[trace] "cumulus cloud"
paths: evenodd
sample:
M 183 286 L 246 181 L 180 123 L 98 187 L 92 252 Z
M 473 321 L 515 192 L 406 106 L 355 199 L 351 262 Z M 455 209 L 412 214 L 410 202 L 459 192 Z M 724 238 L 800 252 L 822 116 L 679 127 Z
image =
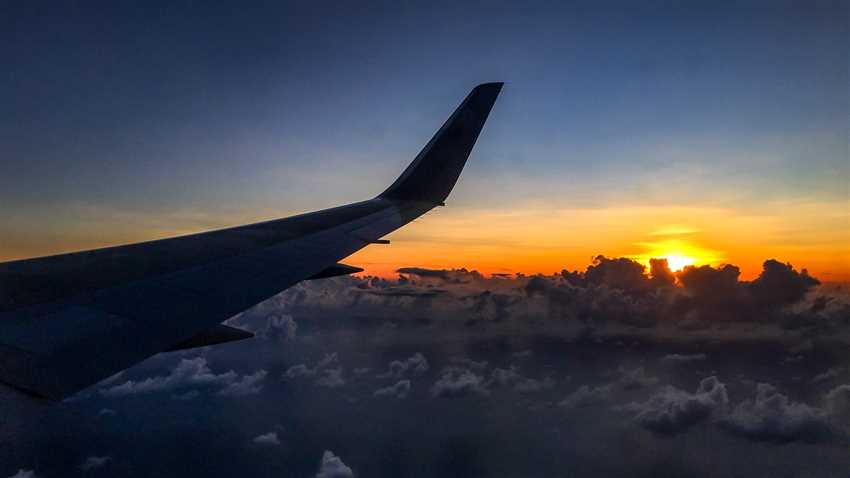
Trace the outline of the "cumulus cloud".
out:
M 327 368 L 338 363 L 338 356 L 336 352 L 331 354 L 327 354 L 321 359 L 312 368 L 305 364 L 298 364 L 289 367 L 284 374 L 284 378 L 293 379 L 303 377 L 312 377 L 326 368 Z
M 618 376 L 614 384 L 624 390 L 632 390 L 654 386 L 658 383 L 658 379 L 654 377 L 648 376 L 643 367 L 638 367 L 633 369 L 629 369 L 621 366 L 617 371 Z
M 237 397 L 256 394 L 262 391 L 263 385 L 262 383 L 268 373 L 264 370 L 260 370 L 250 375 L 245 375 L 239 380 L 234 381 L 218 392 L 220 395 Z
M 488 361 L 477 361 L 464 357 L 453 357 L 449 360 L 454 364 L 476 370 L 485 370 L 488 366 Z
M 121 384 L 100 391 L 104 396 L 115 397 L 166 390 L 172 390 L 183 387 L 200 386 L 226 386 L 237 380 L 238 376 L 233 370 L 220 374 L 214 374 L 208 366 L 205 358 L 199 357 L 191 359 L 182 359 L 170 373 L 165 376 L 150 377 L 140 381 L 129 380 Z
M 829 422 L 829 414 L 824 410 L 801 403 L 791 401 L 787 396 L 780 393 L 771 385 L 760 382 L 757 386 L 755 399 L 740 402 L 722 423 L 725 429 L 732 433 L 754 441 L 785 443 L 794 441 L 817 442 L 827 438 L 832 434 Z
M 88 471 L 101 468 L 111 461 L 111 457 L 107 456 L 89 456 L 80 466 L 81 471 Z
M 837 386 L 826 394 L 827 411 L 833 421 L 837 426 L 842 427 L 846 431 L 850 431 L 850 384 L 845 384 Z
M 704 361 L 708 358 L 706 354 L 702 353 L 698 353 L 696 354 L 670 354 L 666 355 L 662 358 L 662 362 L 666 364 L 677 364 L 690 363 L 698 361 Z
M 405 399 L 409 394 L 411 387 L 411 381 L 407 379 L 399 381 L 393 385 L 379 389 L 374 392 L 374 396 L 379 397 L 394 397 L 400 399 Z
M 842 367 L 833 367 L 822 373 L 818 374 L 812 378 L 811 383 L 817 383 L 827 381 L 836 378 L 842 374 L 845 368 Z
M 326 450 L 323 454 L 318 471 L 317 471 L 315 478 L 353 478 L 355 475 L 353 470 L 348 466 L 337 456 L 333 452 Z
M 440 398 L 449 398 L 462 397 L 472 395 L 485 396 L 489 394 L 483 377 L 466 368 L 456 367 L 447 367 L 441 373 L 440 377 L 433 385 L 430 390 L 432 396 Z
M 275 446 L 281 443 L 279 438 L 277 432 L 271 432 L 259 435 L 252 439 L 253 443 L 261 445 L 270 445 Z
M 430 269 L 418 267 L 404 267 L 396 270 L 400 274 L 412 275 L 427 279 L 437 279 L 444 282 L 455 283 L 468 283 L 479 280 L 483 280 L 483 276 L 477 271 L 473 270 L 471 271 L 464 268 L 458 269 Z
M 610 384 L 592 388 L 588 385 L 582 385 L 573 392 L 566 396 L 559 404 L 559 406 L 569 409 L 581 408 L 598 405 L 600 403 L 610 400 L 611 396 L 612 386 Z
M 631 259 L 599 256 L 583 271 L 564 271 L 556 275 L 485 277 L 475 271 L 403 268 L 398 279 L 370 277 L 344 277 L 304 283 L 285 295 L 287 308 L 300 307 L 299 312 L 287 310 L 289 314 L 301 313 L 309 321 L 310 308 L 346 310 L 384 322 L 391 320 L 395 330 L 402 330 L 406 320 L 422 325 L 438 313 L 446 323 L 458 322 L 471 326 L 507 320 L 554 319 L 586 327 L 597 337 L 662 334 L 667 338 L 686 340 L 715 336 L 725 339 L 733 335 L 722 324 L 741 324 L 740 331 L 751 336 L 777 337 L 776 330 L 826 331 L 829 327 L 850 327 L 841 319 L 843 310 L 850 310 L 845 300 L 821 301 L 823 307 L 814 307 L 817 299 L 808 295 L 817 282 L 804 271 L 797 271 L 790 265 L 771 260 L 765 262 L 763 273 L 753 282 L 740 280 L 740 270 L 734 266 L 691 266 L 673 274 L 663 259 L 651 260 L 649 269 Z M 769 300 L 774 289 L 778 295 L 775 301 Z
M 287 341 L 292 340 L 296 337 L 298 327 L 296 322 L 293 317 L 287 314 L 280 315 L 272 315 L 268 317 L 264 328 L 259 335 L 264 338 L 270 339 Z
M 18 472 L 11 476 L 10 478 L 38 478 L 38 477 L 33 470 L 31 470 L 19 469 Z
M 645 402 L 628 404 L 624 409 L 635 412 L 634 419 L 640 426 L 660 435 L 674 435 L 685 431 L 694 425 L 713 417 L 722 415 L 729 402 L 726 386 L 714 376 L 703 379 L 700 383 L 695 393 L 689 393 L 671 386 L 666 387 Z
M 553 388 L 556 382 L 550 377 L 546 377 L 541 380 L 526 377 L 520 374 L 517 367 L 512 366 L 508 369 L 496 368 L 491 372 L 491 378 L 486 382 L 485 387 L 503 387 L 510 386 L 516 391 L 522 393 L 534 393 Z
M 342 376 L 343 372 L 341 366 L 336 368 L 322 370 L 321 375 L 316 381 L 316 385 L 329 388 L 336 388 L 344 386 L 346 382 Z
M 378 378 L 401 378 L 409 373 L 417 374 L 421 374 L 429 370 L 429 363 L 423 354 L 417 352 L 412 356 L 404 360 L 394 360 L 389 364 L 387 372 L 378 375 Z

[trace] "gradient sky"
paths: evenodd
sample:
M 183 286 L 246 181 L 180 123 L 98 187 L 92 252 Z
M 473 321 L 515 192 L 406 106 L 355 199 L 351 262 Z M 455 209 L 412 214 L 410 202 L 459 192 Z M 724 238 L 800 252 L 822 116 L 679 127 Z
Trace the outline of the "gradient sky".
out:
M 850 280 L 850 88 L 848 3 L 840 2 L 714 2 L 684 7 L 673 2 L 476 4 L 389 2 L 380 7 L 349 2 L 303 2 L 216 6 L 186 1 L 157 7 L 154 2 L 0 7 L 0 152 L 0 261 L 175 235 L 323 208 L 375 196 L 396 177 L 475 83 L 505 80 L 505 88 L 449 204 L 391 236 L 392 247 L 373 246 L 347 261 L 384 275 L 399 266 L 467 267 L 489 272 L 544 272 L 584 267 L 592 255 L 644 257 L 679 253 L 707 263 L 738 263 L 749 278 L 771 257 L 805 267 L 822 280 Z

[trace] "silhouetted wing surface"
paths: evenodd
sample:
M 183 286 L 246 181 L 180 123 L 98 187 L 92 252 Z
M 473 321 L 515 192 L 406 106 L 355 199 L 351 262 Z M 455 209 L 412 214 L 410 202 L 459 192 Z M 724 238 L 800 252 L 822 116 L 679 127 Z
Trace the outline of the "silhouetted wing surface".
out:
M 501 89 L 502 83 L 489 83 L 476 86 L 429 143 L 389 189 L 374 199 L 283 219 L 174 238 L 0 264 L 0 381 L 39 397 L 61 399 L 160 352 L 243 339 L 249 334 L 218 324 L 305 279 L 326 277 L 358 271 L 337 262 L 443 203 L 453 187 Z

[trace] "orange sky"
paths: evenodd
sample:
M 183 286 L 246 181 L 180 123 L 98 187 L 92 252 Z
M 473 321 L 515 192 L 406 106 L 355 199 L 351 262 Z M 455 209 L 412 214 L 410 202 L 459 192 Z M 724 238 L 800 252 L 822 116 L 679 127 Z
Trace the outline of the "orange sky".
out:
M 550 273 L 566 268 L 583 270 L 597 253 L 611 257 L 626 256 L 645 262 L 651 257 L 669 257 L 671 264 L 734 264 L 742 268 L 742 279 L 750 279 L 758 275 L 763 261 L 770 258 L 792 263 L 797 268 L 808 268 L 812 274 L 824 281 L 850 281 L 850 210 L 840 204 L 789 203 L 776 210 L 743 212 L 720 208 L 688 207 L 632 207 L 593 209 L 572 209 L 472 210 L 460 208 L 440 208 L 390 236 L 391 246 L 371 246 L 349 258 L 346 262 L 366 268 L 366 273 L 388 276 L 398 267 L 415 266 L 434 268 L 474 268 L 485 273 L 509 272 Z
M 473 208 L 461 202 L 437 209 L 389 236 L 391 245 L 372 245 L 345 260 L 349 264 L 365 267 L 367 274 L 394 276 L 398 267 L 455 268 L 465 267 L 487 273 L 554 273 L 564 268 L 584 270 L 595 255 L 624 256 L 647 262 L 650 257 L 670 257 L 672 266 L 686 258 L 697 264 L 733 263 L 742 269 L 742 279 L 752 279 L 760 273 L 762 261 L 771 258 L 792 263 L 797 269 L 804 268 L 822 281 L 850 282 L 850 205 L 843 202 L 772 202 L 747 211 L 732 208 L 691 206 L 632 206 L 597 208 L 557 208 L 550 205 L 530 205 L 511 210 L 500 205 L 491 209 Z M 285 216 L 299 211 L 242 210 L 208 212 L 176 211 L 161 215 L 97 209 L 76 211 L 68 221 L 42 221 L 35 217 L 33 225 L 24 224 L 2 237 L 0 261 L 94 248 L 185 234 Z

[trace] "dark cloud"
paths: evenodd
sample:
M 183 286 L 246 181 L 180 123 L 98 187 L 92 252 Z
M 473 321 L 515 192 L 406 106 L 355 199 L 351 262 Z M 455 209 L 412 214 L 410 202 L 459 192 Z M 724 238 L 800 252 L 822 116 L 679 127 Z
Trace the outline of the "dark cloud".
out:
M 596 387 L 591 387 L 588 385 L 581 385 L 573 392 L 566 396 L 563 400 L 559 402 L 559 406 L 569 409 L 588 407 L 592 406 L 596 406 L 611 399 L 613 385 L 607 384 Z
M 33 470 L 25 469 L 19 469 L 15 474 L 10 477 L 11 478 L 38 478 L 38 476 Z
M 400 274 L 404 274 L 413 275 L 425 279 L 437 279 L 441 281 L 458 284 L 467 283 L 483 279 L 483 276 L 477 271 L 473 270 L 471 271 L 464 268 L 447 270 L 448 269 L 431 269 L 416 267 L 404 267 L 396 270 Z
M 785 443 L 794 441 L 817 442 L 827 439 L 833 434 L 829 421 L 829 413 L 824 410 L 801 403 L 791 401 L 786 395 L 779 393 L 774 386 L 759 382 L 754 399 L 744 401 L 738 405 L 734 409 L 722 422 L 723 427 L 732 433 L 754 441 Z
M 818 374 L 812 378 L 811 383 L 817 383 L 827 381 L 839 377 L 844 371 L 844 367 L 833 367 L 822 373 Z
M 697 353 L 695 354 L 670 354 L 666 355 L 662 358 L 662 362 L 670 364 L 677 364 L 690 363 L 698 361 L 704 361 L 708 358 L 706 354 L 702 353 Z
M 273 315 L 268 317 L 265 328 L 261 332 L 260 336 L 264 338 L 271 339 L 289 341 L 293 340 L 296 336 L 297 332 L 297 324 L 293 318 L 290 315 L 284 314 L 282 315 Z
M 338 363 L 338 354 L 336 353 L 325 354 L 323 358 L 318 361 L 314 367 L 310 367 L 305 364 L 298 364 L 289 367 L 284 374 L 284 378 L 293 379 L 303 377 L 312 377 L 329 367 Z
M 506 369 L 502 368 L 495 368 L 491 373 L 490 379 L 485 384 L 485 388 L 494 387 L 510 387 L 515 391 L 521 393 L 535 393 L 545 390 L 552 389 L 555 385 L 555 381 L 550 377 L 546 377 L 541 380 L 526 377 L 520 374 L 516 366 L 512 366 Z
M 411 381 L 406 379 L 399 381 L 393 385 L 376 390 L 373 395 L 377 397 L 394 397 L 400 399 L 407 398 L 411 388 Z
M 663 435 L 674 435 L 685 431 L 691 427 L 713 416 L 717 416 L 723 413 L 729 402 L 726 386 L 715 377 L 708 377 L 701 381 L 695 393 L 690 393 L 671 386 L 666 387 L 645 402 L 628 405 L 624 409 L 635 412 L 634 420 L 641 426 L 655 433 Z
M 758 382 L 774 383 L 795 400 L 785 407 L 793 409 L 801 399 L 834 437 L 850 434 L 850 386 L 837 386 L 845 376 L 834 371 L 847 364 L 847 291 L 821 286 L 792 304 L 760 306 L 747 282 L 737 279 L 728 291 L 736 300 L 701 297 L 718 292 L 709 287 L 686 287 L 676 274 L 672 283 L 661 260 L 638 276 L 629 260 L 598 259 L 590 270 L 547 275 L 490 278 L 459 270 L 443 278 L 407 273 L 396 279 L 352 276 L 304 282 L 231 320 L 235 326 L 254 331 L 260 340 L 159 356 L 97 387 L 103 391 L 62 404 L 86 419 L 78 432 L 79 443 L 63 443 L 47 460 L 34 452 L 13 457 L 0 446 L 0 462 L 15 465 L 0 471 L 8 474 L 36 463 L 43 476 L 83 476 L 79 466 L 95 448 L 116 457 L 115 471 L 139 470 L 136 475 L 168 474 L 160 463 L 204 463 L 218 475 L 264 475 L 270 470 L 296 476 L 313 476 L 325 446 L 345 453 L 365 476 L 493 476 L 558 475 L 567 463 L 576 476 L 655 476 L 670 468 L 697 476 L 700 462 L 711 458 L 719 477 L 736 473 L 759 476 L 783 470 L 804 476 L 815 454 L 828 472 L 845 469 L 847 451 L 819 436 L 818 447 L 789 447 L 798 458 L 774 457 L 776 444 L 806 440 L 805 427 L 785 425 L 784 436 L 762 424 L 790 418 L 790 411 L 759 421 L 762 405 L 745 407 Z M 168 458 L 176 439 L 198 443 L 196 454 L 186 458 Z M 123 438 L 136 431 L 152 438 L 136 440 L 152 459 L 140 461 Z M 264 451 L 253 439 L 275 433 L 281 445 Z M 721 382 L 697 383 L 706 376 L 733 377 L 725 399 Z M 112 395 L 151 392 L 141 400 L 112 400 Z M 0 443 L 27 442 L 2 436 L 9 415 L 0 416 Z M 631 440 L 640 438 L 650 454 L 634 454 Z M 710 303 L 734 304 L 724 310 L 703 305 Z M 220 395 L 246 395 L 245 399 L 223 400 Z M 112 417 L 98 412 L 105 407 L 119 411 Z M 213 441 L 202 438 L 209 429 L 217 432 Z M 669 440 L 668 436 L 685 433 L 688 440 Z M 283 379 L 271 384 L 263 371 Z M 89 424 L 99 416 L 97 434 Z M 287 426 L 270 428 L 269 419 Z M 803 357 L 783 363 L 785 356 Z M 511 440 L 492 440 L 498 434 Z
M 417 352 L 412 356 L 404 360 L 394 360 L 389 364 L 387 372 L 378 375 L 378 378 L 401 378 L 410 373 L 417 374 L 421 374 L 429 370 L 429 363 L 423 354 Z
M 343 371 L 341 367 L 322 370 L 315 383 L 319 386 L 329 388 L 337 388 L 345 385 L 346 381 L 343 377 Z
M 835 425 L 843 429 L 845 433 L 850 432 L 850 384 L 844 384 L 834 388 L 827 393 L 825 399 L 827 406 L 827 410 Z
M 88 456 L 85 460 L 80 466 L 81 471 L 89 471 L 101 468 L 105 466 L 112 458 L 108 456 Z
M 263 385 L 262 383 L 267 375 L 266 370 L 261 370 L 249 375 L 245 375 L 240 379 L 232 382 L 218 392 L 219 395 L 237 397 L 256 394 L 262 391 Z
M 771 259 L 764 262 L 761 274 L 749 285 L 749 289 L 757 306 L 768 309 L 772 309 L 797 303 L 804 298 L 807 292 L 820 283 L 817 279 L 809 276 L 806 268 L 799 272 L 795 271 L 790 263 L 783 264 L 775 260 Z
M 430 392 L 433 397 L 444 398 L 452 398 L 473 395 L 485 396 L 489 395 L 489 391 L 486 387 L 485 379 L 481 376 L 466 368 L 456 367 L 447 367 L 441 373 L 439 378 L 431 387 Z
M 489 365 L 487 361 L 477 361 L 464 357 L 453 357 L 449 360 L 454 364 L 476 370 L 483 370 L 487 369 Z

